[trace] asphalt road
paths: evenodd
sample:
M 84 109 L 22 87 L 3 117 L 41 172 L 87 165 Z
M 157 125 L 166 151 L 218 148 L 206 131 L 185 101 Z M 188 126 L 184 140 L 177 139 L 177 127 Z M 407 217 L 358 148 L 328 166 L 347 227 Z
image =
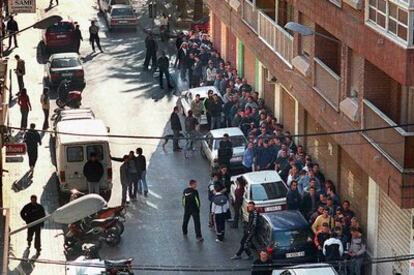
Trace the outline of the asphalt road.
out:
M 207 188 L 209 177 L 208 163 L 196 151 L 190 159 L 185 159 L 182 153 L 173 153 L 171 140 L 163 152 L 160 140 L 132 139 L 112 139 L 110 144 L 112 156 L 120 156 L 138 147 L 142 147 L 147 158 L 148 166 L 147 179 L 150 191 L 148 198 L 141 197 L 138 201 L 132 202 L 128 208 L 127 219 L 121 244 L 114 248 L 104 247 L 100 254 L 105 258 L 134 257 L 134 265 L 197 266 L 216 268 L 223 267 L 247 267 L 251 263 L 247 261 L 232 262 L 229 259 L 238 248 L 241 232 L 228 227 L 225 242 L 220 244 L 215 242 L 215 233 L 208 228 L 208 212 Z M 136 32 L 108 32 L 102 19 L 98 12 L 95 1 L 89 0 L 77 1 L 65 1 L 48 12 L 71 18 L 79 23 L 85 40 L 80 50 L 84 61 L 86 84 L 82 103 L 84 107 L 91 107 L 98 118 L 103 120 L 111 130 L 111 134 L 150 136 L 161 136 L 172 133 L 168 122 L 171 111 L 176 104 L 177 96 L 172 92 L 160 90 L 156 79 L 149 73 L 142 70 L 144 54 L 144 34 L 140 29 Z M 205 239 L 204 243 L 196 243 L 192 221 L 190 221 L 188 238 L 183 237 L 181 231 L 182 214 L 181 193 L 191 178 L 198 180 L 202 209 L 201 217 L 203 234 Z M 105 53 L 93 53 L 87 42 L 87 30 L 92 18 L 97 18 L 101 29 L 101 42 Z M 110 205 L 120 205 L 121 197 L 119 178 L 119 163 L 114 162 L 114 187 Z M 49 161 L 42 161 L 42 167 L 49 175 L 53 168 Z M 140 20 L 140 25 L 144 27 L 150 24 L 145 14 Z M 136 6 L 139 14 L 147 8 L 137 1 Z M 180 274 L 184 272 L 166 272 L 154 271 L 150 274 Z M 41 148 L 40 156 L 47 158 L 48 148 Z M 160 44 L 161 48 L 170 49 L 174 45 L 171 40 L 170 45 Z M 42 269 L 47 267 L 39 265 L 36 270 Z M 184 274 L 201 274 L 195 271 Z M 43 204 L 51 203 L 44 199 Z M 43 59 L 37 56 L 41 64 Z M 227 274 L 222 271 L 215 274 Z M 239 271 L 232 274 L 244 274 Z M 179 90 L 184 87 L 180 83 Z M 140 270 L 137 274 L 145 274 Z M 49 274 L 40 272 L 35 274 Z

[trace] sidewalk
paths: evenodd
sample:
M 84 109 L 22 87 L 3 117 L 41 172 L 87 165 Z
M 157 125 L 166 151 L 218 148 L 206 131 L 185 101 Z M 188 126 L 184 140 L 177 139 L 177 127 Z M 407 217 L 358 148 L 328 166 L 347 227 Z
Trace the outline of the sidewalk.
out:
M 3 187 L 4 207 L 10 209 L 10 227 L 13 230 L 25 225 L 20 216 L 20 211 L 24 205 L 30 201 L 30 197 L 33 193 L 38 196 L 38 200 L 49 214 L 58 207 L 58 201 L 55 182 L 53 177 L 54 173 L 50 158 L 49 148 L 49 134 L 42 138 L 42 145 L 39 149 L 39 157 L 32 182 L 28 181 L 24 176 L 29 169 L 26 155 L 23 162 L 5 163 L 5 168 L 10 172 L 5 174 Z M 19 48 L 13 49 L 9 56 L 9 69 L 15 69 L 14 55 L 18 54 L 26 61 L 26 70 L 25 83 L 32 106 L 32 111 L 29 115 L 29 123 L 35 123 L 40 128 L 43 122 L 43 114 L 40 103 L 40 97 L 43 87 L 44 65 L 37 63 L 37 46 L 41 38 L 41 30 L 31 29 L 18 36 Z M 42 251 L 41 258 L 64 260 L 63 247 L 63 236 L 55 237 L 55 235 L 62 232 L 61 226 L 47 221 L 42 232 Z M 9 274 L 27 274 L 40 275 L 65 273 L 63 266 L 35 264 L 31 262 L 21 262 L 10 260 L 9 265 Z M 11 236 L 10 256 L 32 258 L 36 252 L 32 245 L 31 251 L 27 251 L 26 230 Z M 21 28 L 28 26 L 39 20 L 48 4 L 48 0 L 37 1 L 37 14 L 20 14 L 14 17 Z M 10 113 L 10 126 L 20 126 L 20 111 L 15 101 L 11 104 Z M 17 83 L 15 75 L 12 70 L 12 92 L 16 95 Z M 23 190 L 12 190 L 13 183 L 20 181 L 23 185 Z

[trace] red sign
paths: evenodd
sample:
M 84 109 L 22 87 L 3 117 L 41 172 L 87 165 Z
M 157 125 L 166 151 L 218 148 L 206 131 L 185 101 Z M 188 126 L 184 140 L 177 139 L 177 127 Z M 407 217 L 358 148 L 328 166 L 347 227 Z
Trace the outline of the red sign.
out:
M 6 150 L 6 156 L 20 155 L 24 155 L 26 152 L 26 144 L 24 143 L 8 143 L 10 144 L 5 144 Z

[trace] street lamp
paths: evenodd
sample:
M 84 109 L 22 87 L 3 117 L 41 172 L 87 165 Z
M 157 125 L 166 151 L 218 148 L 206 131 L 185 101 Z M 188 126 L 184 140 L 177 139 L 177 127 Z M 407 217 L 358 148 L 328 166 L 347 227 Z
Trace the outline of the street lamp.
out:
M 64 224 L 69 224 L 80 220 L 97 212 L 106 206 L 106 201 L 100 196 L 96 194 L 89 194 L 66 204 L 57 209 L 51 214 L 47 215 L 43 218 L 39 219 L 20 228 L 9 233 L 11 235 L 15 234 L 25 229 L 32 227 L 45 221 L 50 219 L 57 223 Z
M 284 27 L 289 30 L 293 32 L 301 34 L 302 36 L 306 36 L 315 35 L 320 36 L 331 41 L 338 43 L 340 43 L 340 41 L 324 34 L 317 32 L 313 30 L 307 26 L 300 24 L 296 22 L 288 22 Z

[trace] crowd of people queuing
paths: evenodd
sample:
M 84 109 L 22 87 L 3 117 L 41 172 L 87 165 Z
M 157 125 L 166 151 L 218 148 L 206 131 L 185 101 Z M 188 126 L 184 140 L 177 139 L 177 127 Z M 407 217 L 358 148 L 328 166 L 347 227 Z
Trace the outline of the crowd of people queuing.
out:
M 187 35 L 180 33 L 176 41 L 177 51 L 177 61 L 181 79 L 189 82 L 190 87 L 213 86 L 221 93 L 221 97 L 209 89 L 208 96 L 203 102 L 197 94 L 191 104 L 191 112 L 188 117 L 200 118 L 202 111 L 206 112 L 209 129 L 228 127 L 240 127 L 248 141 L 242 161 L 245 172 L 265 170 L 275 170 L 286 183 L 289 189 L 287 195 L 287 209 L 292 210 L 299 210 L 308 221 L 314 234 L 314 243 L 318 256 L 318 261 L 332 261 L 344 259 L 352 259 L 353 264 L 340 271 L 345 274 L 361 274 L 361 267 L 365 256 L 366 248 L 359 223 L 347 200 L 341 201 L 331 180 L 326 179 L 319 166 L 305 150 L 302 145 L 296 145 L 290 132 L 285 130 L 283 126 L 274 115 L 265 108 L 264 102 L 245 78 L 241 78 L 231 62 L 225 62 L 213 47 L 208 34 L 199 32 L 191 32 Z M 234 212 L 234 219 L 231 219 L 229 193 L 231 184 L 228 163 L 220 159 L 221 143 L 219 149 L 219 169 L 212 174 L 212 179 L 209 189 L 209 198 L 211 205 L 210 227 L 215 227 L 218 242 L 224 241 L 225 220 L 230 220 L 234 228 L 238 228 L 245 183 L 239 178 L 235 192 L 235 199 L 232 203 Z M 260 256 L 268 262 L 268 257 Z M 240 255 L 236 254 L 234 259 L 238 259 Z

